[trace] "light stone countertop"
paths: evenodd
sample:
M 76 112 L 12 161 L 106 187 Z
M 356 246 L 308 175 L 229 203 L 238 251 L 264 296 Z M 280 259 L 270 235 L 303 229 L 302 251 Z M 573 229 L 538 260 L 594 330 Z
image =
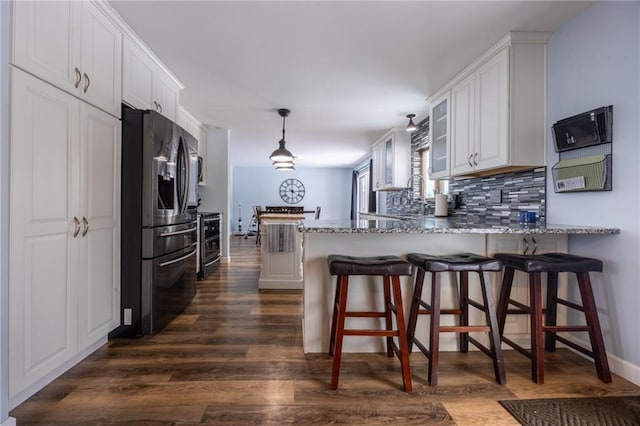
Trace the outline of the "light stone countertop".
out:
M 537 224 L 533 225 L 516 223 L 510 224 L 471 223 L 466 221 L 462 221 L 453 217 L 437 218 L 432 216 L 406 215 L 398 218 L 382 217 L 376 220 L 360 220 L 356 221 L 346 220 L 304 220 L 300 222 L 299 231 L 305 233 L 397 233 L 418 234 L 422 233 L 429 234 L 619 234 L 621 229 L 613 228 L 573 225 L 547 224 Z

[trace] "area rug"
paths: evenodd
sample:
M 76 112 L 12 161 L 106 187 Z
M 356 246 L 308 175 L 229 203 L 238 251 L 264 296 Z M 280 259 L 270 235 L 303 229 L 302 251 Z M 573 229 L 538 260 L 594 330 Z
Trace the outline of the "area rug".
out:
M 622 397 L 572 398 L 550 399 L 511 400 L 499 401 L 504 408 L 523 425 L 528 426 L 611 426 L 631 426 L 640 425 L 640 396 L 626 396 Z

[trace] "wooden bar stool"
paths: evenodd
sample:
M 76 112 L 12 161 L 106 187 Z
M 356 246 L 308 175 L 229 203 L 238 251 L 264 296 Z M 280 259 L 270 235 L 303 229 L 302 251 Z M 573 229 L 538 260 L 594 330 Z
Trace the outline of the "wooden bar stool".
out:
M 345 256 L 332 254 L 328 256 L 329 271 L 331 275 L 337 275 L 337 280 L 330 338 L 329 356 L 333 356 L 332 382 L 331 387 L 335 390 L 338 386 L 343 340 L 344 336 L 379 336 L 386 337 L 387 356 L 392 357 L 396 354 L 400 360 L 403 379 L 403 387 L 406 392 L 412 392 L 408 345 L 406 333 L 403 307 L 399 276 L 404 275 L 411 275 L 411 264 L 396 256 L 360 257 Z M 384 306 L 384 312 L 366 311 L 347 311 L 347 299 L 349 279 L 351 275 L 383 276 Z M 385 329 L 345 329 L 345 320 L 350 317 L 385 318 Z M 393 314 L 396 318 L 396 329 L 393 329 Z M 398 345 L 392 338 L 398 337 Z M 390 298 L 393 290 L 393 304 Z
M 544 349 L 554 352 L 556 340 L 594 359 L 598 378 L 607 384 L 612 381 L 590 280 L 589 272 L 602 272 L 602 264 L 600 260 L 561 253 L 551 253 L 536 255 L 523 255 L 504 253 L 496 253 L 494 257 L 504 262 L 505 270 L 498 305 L 498 319 L 502 341 L 509 345 L 531 359 L 532 363 L 532 380 L 537 383 L 544 383 Z M 525 349 L 503 335 L 507 314 L 523 314 L 530 315 L 531 331 L 531 350 Z M 576 273 L 582 305 L 558 298 L 558 272 Z M 511 290 L 515 270 L 526 272 L 529 277 L 530 306 L 511 299 Z M 572 309 L 584 312 L 587 325 L 575 325 L 557 326 L 557 307 L 558 303 Z M 555 333 L 558 332 L 574 332 L 576 331 L 589 332 L 591 351 Z M 541 276 L 543 272 L 547 273 L 547 309 L 543 309 Z M 509 309 L 509 305 L 514 305 L 518 309 Z M 545 344 L 543 349 L 543 335 L 545 335 Z
M 414 343 L 428 359 L 428 381 L 431 386 L 437 385 L 439 366 L 439 337 L 441 332 L 459 332 L 460 351 L 464 353 L 468 352 L 468 343 L 471 343 L 492 358 L 496 381 L 500 384 L 506 384 L 505 370 L 500 343 L 500 337 L 490 278 L 489 271 L 500 271 L 502 266 L 499 260 L 468 253 L 440 256 L 432 256 L 424 254 L 410 253 L 407 260 L 417 268 L 416 278 L 409 316 L 407 333 L 410 352 Z M 441 273 L 448 271 L 459 272 L 459 307 L 452 309 L 441 309 Z M 431 315 L 428 348 L 415 337 L 417 317 L 422 314 Z M 475 272 L 479 274 L 483 304 L 468 298 L 468 272 Z M 469 325 L 469 305 L 485 312 L 486 325 Z M 431 273 L 431 300 L 429 304 L 422 299 L 422 290 L 426 271 Z M 459 315 L 459 326 L 440 326 L 440 315 Z M 486 347 L 473 337 L 469 336 L 469 332 L 489 332 L 490 348 Z

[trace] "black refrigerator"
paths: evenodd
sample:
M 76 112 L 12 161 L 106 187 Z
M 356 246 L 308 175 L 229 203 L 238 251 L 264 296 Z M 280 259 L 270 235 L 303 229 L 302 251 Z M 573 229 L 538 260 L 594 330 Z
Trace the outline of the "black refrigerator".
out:
M 197 233 L 197 168 L 197 140 L 176 124 L 155 111 L 131 109 L 123 105 L 122 118 L 122 134 L 121 271 L 121 326 L 113 332 L 111 336 L 141 336 L 155 333 L 161 330 L 192 301 L 196 291 Z

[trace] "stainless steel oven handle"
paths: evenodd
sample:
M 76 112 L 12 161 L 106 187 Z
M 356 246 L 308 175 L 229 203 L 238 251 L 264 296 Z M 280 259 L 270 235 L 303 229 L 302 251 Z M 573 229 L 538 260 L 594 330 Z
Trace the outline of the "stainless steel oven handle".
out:
M 188 258 L 196 254 L 197 250 L 194 249 L 192 252 L 186 255 L 176 259 L 174 259 L 170 261 L 160 263 L 159 266 L 162 267 L 166 266 L 179 262 Z
M 205 266 L 206 267 L 207 267 L 216 262 L 220 260 L 221 259 L 221 255 L 218 255 L 215 259 L 210 262 L 206 263 Z
M 192 232 L 197 230 L 197 228 L 195 226 L 194 228 L 190 228 L 185 230 L 180 231 L 170 232 L 160 234 L 160 237 L 166 237 L 184 234 Z

